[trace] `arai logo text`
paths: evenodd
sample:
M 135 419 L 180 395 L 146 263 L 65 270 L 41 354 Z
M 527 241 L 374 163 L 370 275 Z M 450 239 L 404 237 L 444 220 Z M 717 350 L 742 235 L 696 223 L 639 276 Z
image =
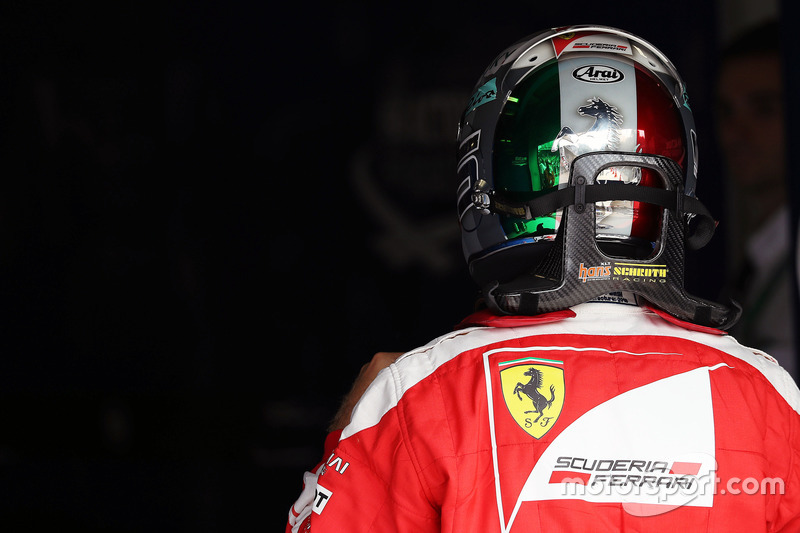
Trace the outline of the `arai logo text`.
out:
M 585 65 L 573 71 L 573 76 L 576 80 L 592 83 L 614 83 L 624 80 L 624 74 L 616 68 L 604 65 Z

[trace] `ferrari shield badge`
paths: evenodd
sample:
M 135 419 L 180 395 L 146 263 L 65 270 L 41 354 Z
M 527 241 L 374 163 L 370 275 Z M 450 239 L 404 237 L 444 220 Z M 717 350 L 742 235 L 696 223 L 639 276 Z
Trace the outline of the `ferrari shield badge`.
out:
M 563 408 L 565 392 L 563 362 L 538 358 L 524 358 L 499 363 L 503 398 L 510 414 L 519 426 L 534 438 L 540 439 L 554 426 Z

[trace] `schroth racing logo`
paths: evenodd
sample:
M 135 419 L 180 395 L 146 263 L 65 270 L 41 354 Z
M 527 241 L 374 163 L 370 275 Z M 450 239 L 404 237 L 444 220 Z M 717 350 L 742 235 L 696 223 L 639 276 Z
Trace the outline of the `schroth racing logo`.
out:
M 580 262 L 578 274 L 579 279 L 583 282 L 598 280 L 630 281 L 638 283 L 665 283 L 669 270 L 665 265 L 659 265 L 615 262 L 616 263 L 603 263 L 597 266 L 586 266 Z

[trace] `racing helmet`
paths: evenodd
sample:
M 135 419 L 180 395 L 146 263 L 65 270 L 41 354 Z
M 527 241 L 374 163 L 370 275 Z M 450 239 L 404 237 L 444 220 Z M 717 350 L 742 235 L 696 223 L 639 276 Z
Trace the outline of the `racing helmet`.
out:
M 661 265 L 666 246 L 683 248 L 688 235 L 693 249 L 703 245 L 713 233 L 715 222 L 694 196 L 697 178 L 697 150 L 695 126 L 683 81 L 669 59 L 655 47 L 633 34 L 611 27 L 583 25 L 546 30 L 523 39 L 500 53 L 481 76 L 461 118 L 458 134 L 457 198 L 463 250 L 471 275 L 481 288 L 490 305 L 501 312 L 527 314 L 567 307 L 612 290 L 637 290 L 640 285 L 628 283 L 595 283 L 587 290 L 586 278 L 576 277 L 582 285 L 568 298 L 552 296 L 571 290 L 570 267 L 606 269 L 616 260 L 631 266 Z M 591 235 L 579 237 L 588 241 L 569 249 L 566 241 L 577 239 L 577 220 L 572 232 L 567 231 L 567 216 L 577 217 L 574 207 L 590 218 Z M 678 300 L 683 299 L 683 255 L 671 266 Z M 699 214 L 702 222 L 699 234 L 687 234 L 688 223 Z M 702 323 L 710 311 L 706 309 L 689 315 Z M 721 310 L 711 322 L 728 322 L 731 317 Z M 591 175 L 575 175 L 579 160 Z M 521 300 L 536 301 L 537 305 L 520 306 Z

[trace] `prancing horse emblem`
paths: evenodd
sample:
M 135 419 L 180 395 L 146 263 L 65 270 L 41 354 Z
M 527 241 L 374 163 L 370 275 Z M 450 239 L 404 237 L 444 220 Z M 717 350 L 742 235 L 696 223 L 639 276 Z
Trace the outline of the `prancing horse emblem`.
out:
M 595 97 L 588 101 L 588 105 L 580 106 L 577 111 L 579 115 L 593 118 L 594 122 L 588 130 L 582 133 L 576 133 L 569 126 L 564 126 L 556 137 L 552 148 L 553 152 L 562 148 L 562 155 L 566 151 L 570 158 L 564 162 L 570 164 L 576 156 L 593 151 L 616 150 L 620 148 L 620 129 L 624 120 L 616 107 L 599 98 Z
M 503 398 L 509 413 L 515 422 L 527 433 L 537 439 L 541 438 L 556 424 L 564 405 L 565 389 L 563 361 L 532 357 L 499 362 L 500 376 Z
M 539 413 L 533 423 L 537 423 L 542 416 L 545 408 L 550 408 L 555 398 L 555 386 L 551 384 L 549 388 L 550 394 L 549 400 L 538 391 L 542 386 L 542 372 L 534 367 L 530 367 L 523 375 L 530 376 L 530 380 L 525 384 L 517 382 L 514 392 L 521 401 L 522 399 L 520 393 L 524 393 L 531 401 L 534 409 L 525 411 L 526 414 L 535 413 Z
M 554 140 L 551 150 L 559 153 L 560 162 L 561 182 L 565 183 L 570 171 L 573 160 L 578 156 L 589 152 L 625 150 L 630 151 L 639 151 L 639 145 L 633 146 L 633 141 L 628 134 L 623 139 L 622 132 L 623 117 L 617 107 L 598 97 L 593 97 L 587 101 L 588 105 L 581 106 L 576 110 L 579 116 L 592 118 L 594 121 L 587 131 L 577 133 L 567 125 L 563 127 Z M 639 183 L 640 170 L 636 167 L 624 167 L 614 170 L 610 169 L 601 173 L 597 181 L 608 180 Z

